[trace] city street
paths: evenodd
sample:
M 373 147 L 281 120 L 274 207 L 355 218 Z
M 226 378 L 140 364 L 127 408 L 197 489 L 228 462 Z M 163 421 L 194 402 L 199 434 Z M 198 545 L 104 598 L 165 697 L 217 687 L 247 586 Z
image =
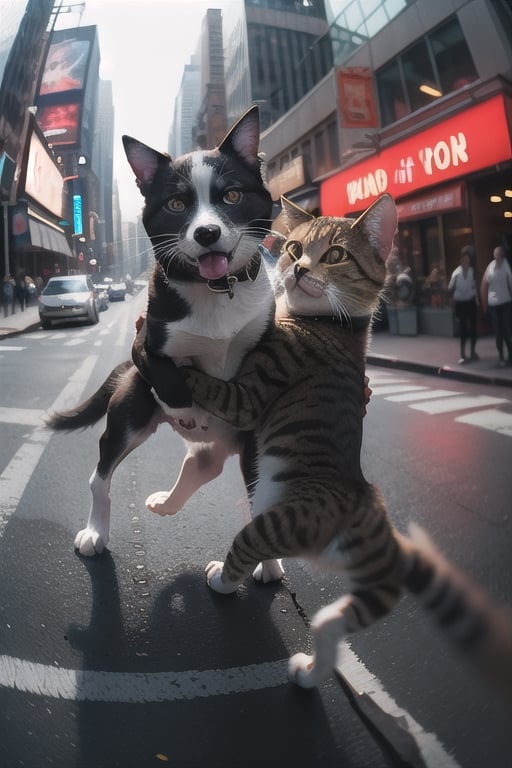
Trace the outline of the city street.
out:
M 146 511 L 143 501 L 150 492 L 172 486 L 185 451 L 181 442 L 166 425 L 119 465 L 112 486 L 112 535 L 108 552 L 91 560 L 77 555 L 72 547 L 76 532 L 85 525 L 90 505 L 88 480 L 95 466 L 103 421 L 85 432 L 52 434 L 40 421 L 48 409 L 69 407 L 93 393 L 113 366 L 128 358 L 136 316 L 146 303 L 145 290 L 103 312 L 96 326 L 67 325 L 47 331 L 39 329 L 0 340 L 0 430 L 0 767 L 5 768 L 145 768 L 167 765 L 177 768 L 279 768 L 380 768 L 408 766 L 434 768 L 506 768 L 512 764 L 510 720 L 453 653 L 413 599 L 406 596 L 392 615 L 342 646 L 338 672 L 318 689 L 306 692 L 286 680 L 287 657 L 310 648 L 309 622 L 317 609 L 344 594 L 343 579 L 297 561 L 287 562 L 284 583 L 267 587 L 249 583 L 232 596 L 215 595 L 207 588 L 203 571 L 210 559 L 223 559 L 234 534 L 249 517 L 237 461 L 231 458 L 222 476 L 198 492 L 177 516 L 163 519 Z M 363 465 L 367 478 L 383 490 L 394 524 L 405 533 L 411 520 L 422 526 L 445 553 L 501 602 L 511 605 L 512 388 L 447 379 L 371 365 L 368 371 L 373 392 L 365 422 Z

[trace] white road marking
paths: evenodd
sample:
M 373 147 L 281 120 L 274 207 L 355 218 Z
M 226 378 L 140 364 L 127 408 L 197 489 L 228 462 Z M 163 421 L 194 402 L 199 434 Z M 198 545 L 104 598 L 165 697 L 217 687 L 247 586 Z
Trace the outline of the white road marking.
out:
M 456 417 L 455 421 L 490 430 L 507 436 L 512 438 L 512 413 L 501 411 L 497 409 L 489 409 L 472 413 Z
M 287 684 L 287 660 L 230 668 L 198 671 L 145 673 L 129 672 L 113 672 L 65 669 L 27 661 L 7 656 L 0 656 L 0 685 L 29 693 L 47 697 L 78 701 L 111 702 L 139 704 L 200 698 L 218 695 L 224 695 L 276 687 Z
M 0 476 L 0 539 L 10 517 L 15 511 L 28 482 L 38 463 L 41 456 L 53 433 L 49 430 L 42 426 L 37 426 L 24 441 Z M 59 394 L 49 410 L 64 410 L 77 403 L 97 362 L 97 356 L 88 356 L 73 374 L 67 384 Z
M 5 351 L 21 351 L 27 348 L 23 346 L 13 346 L 1 345 L 0 347 L 0 351 L 4 352 Z
M 370 386 L 373 394 L 380 396 L 385 396 L 400 393 L 424 390 L 426 389 L 426 387 L 409 384 L 391 384 L 383 386 L 379 384 L 377 386 L 373 386 L 370 380 Z
M 0 407 L 0 423 L 11 423 L 26 426 L 42 426 L 42 422 L 41 420 L 45 412 L 46 411 L 35 409 L 30 409 L 10 408 Z
M 505 399 L 482 395 L 478 396 L 468 396 L 452 397 L 441 400 L 436 400 L 429 402 L 412 404 L 408 407 L 431 414 L 440 414 L 458 410 L 479 408 L 483 406 L 494 405 L 509 402 Z
M 418 724 L 406 710 L 401 709 L 383 687 L 379 679 L 373 675 L 369 671 L 352 650 L 346 642 L 339 644 L 337 667 L 340 673 L 356 691 L 367 694 L 382 711 L 400 720 L 405 720 L 409 733 L 416 743 L 427 768 L 462 768 L 459 764 L 448 754 L 435 734 L 424 731 L 420 724 Z
M 440 389 L 430 390 L 426 387 L 423 392 L 405 394 L 394 396 L 389 396 L 384 399 L 394 402 L 405 402 L 436 399 L 442 397 L 449 397 L 462 395 L 463 393 L 450 390 L 444 390 Z
M 224 669 L 157 672 L 150 673 L 134 672 L 115 672 L 67 669 L 33 662 L 4 655 L 0 657 L 0 685 L 31 694 L 73 701 L 106 702 L 141 704 L 188 700 L 267 689 L 289 684 L 287 673 L 287 659 Z M 408 731 L 417 744 L 426 765 L 432 768 L 460 768 L 459 764 L 445 751 L 435 734 L 424 731 L 420 725 L 387 694 L 379 680 L 371 674 L 346 643 L 341 643 L 337 669 L 355 690 L 365 692 L 381 710 L 406 722 Z
M 128 323 L 128 317 L 127 313 L 123 313 L 122 320 L 121 328 L 118 334 L 116 342 L 116 346 L 120 347 L 124 347 L 127 345 Z M 131 328 L 131 338 L 135 338 L 135 327 L 134 322 Z

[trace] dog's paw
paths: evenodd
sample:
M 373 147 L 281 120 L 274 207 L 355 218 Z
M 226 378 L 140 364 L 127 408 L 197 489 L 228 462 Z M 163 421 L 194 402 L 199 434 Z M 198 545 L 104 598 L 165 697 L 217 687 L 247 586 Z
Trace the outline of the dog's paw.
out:
M 97 554 L 101 554 L 108 545 L 108 536 L 104 536 L 99 532 L 92 528 L 88 527 L 80 531 L 79 531 L 75 538 L 74 545 L 79 554 L 86 557 L 92 557 Z
M 167 491 L 159 491 L 151 494 L 145 499 L 145 505 L 149 511 L 164 516 L 171 516 L 180 511 L 180 507 L 173 503 L 171 494 Z
M 273 559 L 260 562 L 253 572 L 253 577 L 255 581 L 266 584 L 272 582 L 281 580 L 284 575 L 284 571 L 281 559 Z
M 298 653 L 290 657 L 288 664 L 288 675 L 291 680 L 301 687 L 306 688 L 313 688 L 318 682 L 316 678 L 314 664 L 314 657 L 303 653 Z
M 228 594 L 233 592 L 237 589 L 237 584 L 224 583 L 222 580 L 222 574 L 224 563 L 219 561 L 211 561 L 207 566 L 205 570 L 208 586 L 214 591 L 223 594 Z

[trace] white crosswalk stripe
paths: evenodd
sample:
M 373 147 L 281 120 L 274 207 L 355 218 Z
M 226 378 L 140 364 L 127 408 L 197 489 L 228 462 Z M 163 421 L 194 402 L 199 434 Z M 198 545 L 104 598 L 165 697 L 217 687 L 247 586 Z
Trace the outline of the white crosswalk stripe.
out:
M 417 385 L 400 374 L 391 374 L 372 370 L 370 374 L 370 385 L 373 397 L 382 397 L 388 401 L 406 405 L 410 408 L 431 415 L 454 414 L 454 421 L 489 430 L 512 438 L 512 409 L 512 398 L 483 395 L 467 395 L 461 390 L 434 389 L 424 385 Z M 471 413 L 457 415 L 462 411 L 471 411 Z M 499 409 L 500 404 L 504 406 L 504 410 Z
M 421 392 L 415 391 L 410 391 L 403 394 L 391 395 L 385 398 L 392 402 L 411 402 L 420 400 L 422 401 L 440 398 L 443 397 L 450 397 L 460 395 L 463 393 L 447 390 L 438 389 L 430 390 L 427 387 L 421 387 Z
M 494 431 L 512 438 L 512 413 L 505 412 L 495 409 L 488 409 L 483 411 L 479 411 L 472 413 L 456 417 L 455 421 Z
M 419 403 L 412 403 L 409 407 L 434 415 L 435 414 L 447 413 L 459 410 L 472 409 L 490 405 L 495 405 L 508 402 L 505 398 L 499 398 L 480 395 L 482 396 L 463 396 L 447 398 L 442 400 L 437 400 Z

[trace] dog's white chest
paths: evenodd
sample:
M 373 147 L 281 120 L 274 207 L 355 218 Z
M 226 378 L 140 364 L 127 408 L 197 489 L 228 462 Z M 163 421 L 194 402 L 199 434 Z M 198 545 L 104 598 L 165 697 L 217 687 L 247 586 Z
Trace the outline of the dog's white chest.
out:
M 193 313 L 182 320 L 168 324 L 168 339 L 160 353 L 173 358 L 176 364 L 191 364 L 211 375 L 226 379 L 231 378 L 236 372 L 245 353 L 257 343 L 266 329 L 272 305 L 272 298 L 267 280 L 258 281 L 261 285 L 251 284 L 237 286 L 235 295 L 231 300 L 226 294 L 220 295 L 207 291 L 201 285 L 201 296 L 187 295 L 187 299 L 194 308 Z M 192 286 L 182 292 L 192 294 L 198 290 L 196 286 Z

